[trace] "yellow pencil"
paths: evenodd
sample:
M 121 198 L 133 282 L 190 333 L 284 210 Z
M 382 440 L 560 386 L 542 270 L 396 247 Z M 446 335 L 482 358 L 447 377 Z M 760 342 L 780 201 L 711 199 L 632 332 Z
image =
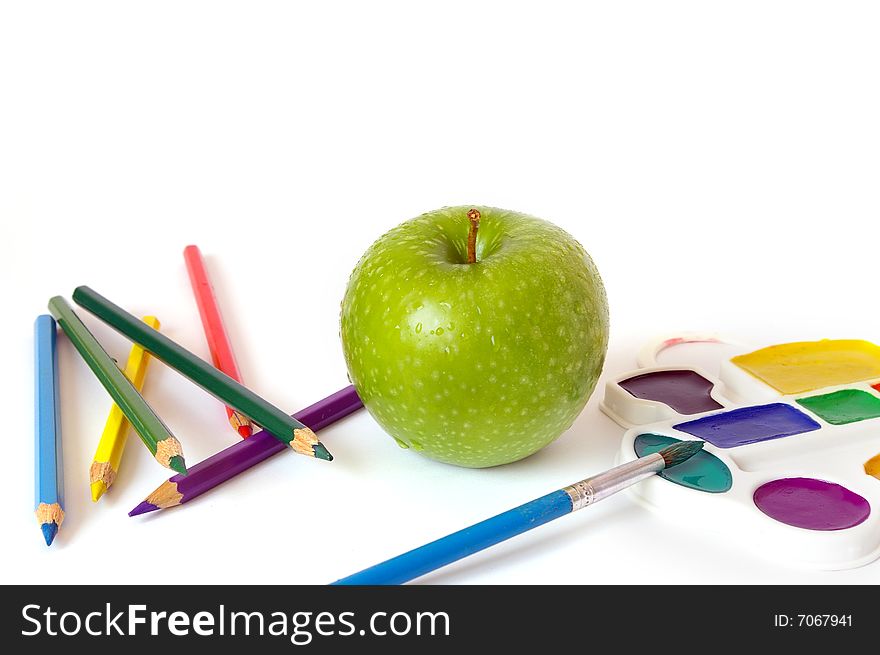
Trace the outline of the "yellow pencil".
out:
M 116 477 L 126 442 L 130 424 L 118 406 L 114 404 L 111 409 L 90 468 L 90 483 L 92 499 L 96 503 L 113 483 Z M 150 355 L 140 346 L 136 344 L 131 349 L 124 373 L 138 391 L 142 389 Z M 142 320 L 151 327 L 158 330 L 161 325 L 155 316 L 145 316 Z

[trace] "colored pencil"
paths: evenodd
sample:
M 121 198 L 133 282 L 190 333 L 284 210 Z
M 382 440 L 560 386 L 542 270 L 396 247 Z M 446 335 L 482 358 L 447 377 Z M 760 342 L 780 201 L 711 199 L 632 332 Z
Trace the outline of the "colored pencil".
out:
M 184 250 L 184 257 L 203 327 L 214 366 L 236 381 L 242 384 L 242 379 L 220 311 L 215 292 L 208 275 L 204 260 L 197 245 L 189 245 Z M 243 438 L 249 438 L 253 431 L 251 422 L 248 418 L 227 405 L 226 410 L 228 419 L 234 430 Z
M 47 546 L 52 544 L 64 519 L 63 478 L 57 347 L 57 333 L 55 321 L 49 315 L 39 315 L 36 320 L 34 328 L 35 356 L 35 513 Z
M 107 353 L 63 298 L 57 295 L 49 301 L 49 309 L 73 345 L 129 421 L 141 439 L 160 464 L 184 475 L 186 468 L 181 445 Z
M 240 441 L 190 468 L 187 477 L 174 476 L 161 485 L 128 514 L 134 516 L 183 504 L 214 488 L 275 454 L 287 450 L 284 445 L 265 431 L 259 431 L 248 439 Z M 296 413 L 295 417 L 315 430 L 320 430 L 358 410 L 363 406 L 353 386 L 349 386 Z
M 88 287 L 80 286 L 73 293 L 73 300 L 134 342 L 138 343 L 155 357 L 177 371 L 220 400 L 245 415 L 300 454 L 330 461 L 333 457 L 318 439 L 312 430 L 200 358 L 157 331 L 145 325 L 135 317 Z
M 703 441 L 680 441 L 660 451 L 644 456 L 553 492 L 537 499 L 337 581 L 334 585 L 382 585 L 401 584 L 537 527 L 565 515 L 593 504 L 623 489 L 685 461 L 702 449 Z
M 113 483 L 116 479 L 124 450 L 130 424 L 117 404 L 113 404 L 97 447 L 95 455 L 89 471 L 91 495 L 93 501 L 97 502 Z M 124 371 L 125 375 L 139 392 L 142 391 L 150 355 L 136 343 L 131 349 Z M 157 318 L 152 316 L 144 316 L 143 321 L 155 329 L 159 329 L 160 324 Z

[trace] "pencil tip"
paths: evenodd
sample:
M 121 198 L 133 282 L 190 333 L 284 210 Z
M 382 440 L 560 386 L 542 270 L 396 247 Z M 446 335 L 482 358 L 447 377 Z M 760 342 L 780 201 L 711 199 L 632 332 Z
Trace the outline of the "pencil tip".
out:
M 90 483 L 91 495 L 93 502 L 97 502 L 101 497 L 107 490 L 104 482 L 100 480 Z
M 53 521 L 41 524 L 41 529 L 47 546 L 51 546 L 57 534 L 58 530 L 58 525 Z
M 168 467 L 180 475 L 187 475 L 187 471 L 184 459 L 182 455 L 175 455 L 169 459 Z
M 237 428 L 238 433 L 242 438 L 246 439 L 252 436 L 252 428 L 248 425 L 242 425 Z
M 159 507 L 145 500 L 142 502 L 128 513 L 129 517 L 133 517 L 160 509 Z
M 328 461 L 333 461 L 333 456 L 326 448 L 322 443 L 319 442 L 313 445 L 313 451 L 316 458 Z

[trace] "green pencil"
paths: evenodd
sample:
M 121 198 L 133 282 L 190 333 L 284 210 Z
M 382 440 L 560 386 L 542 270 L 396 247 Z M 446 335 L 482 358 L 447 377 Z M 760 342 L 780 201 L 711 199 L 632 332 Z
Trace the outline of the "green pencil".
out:
M 332 457 L 311 429 L 268 402 L 207 362 L 188 351 L 85 285 L 74 289 L 73 300 L 128 338 L 141 346 L 155 357 L 180 373 L 230 407 L 247 417 L 298 453 L 330 461 Z
M 186 470 L 181 445 L 87 328 L 68 304 L 60 295 L 49 300 L 48 307 L 58 324 L 126 417 L 149 450 L 160 464 L 185 476 Z

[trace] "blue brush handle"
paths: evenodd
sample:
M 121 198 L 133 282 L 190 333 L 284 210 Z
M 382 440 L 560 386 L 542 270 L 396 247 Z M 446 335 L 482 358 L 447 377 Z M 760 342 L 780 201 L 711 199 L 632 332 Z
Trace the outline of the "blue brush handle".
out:
M 401 584 L 506 540 L 572 512 L 572 502 L 565 490 L 558 490 L 510 510 L 386 561 L 336 581 L 333 585 L 386 585 Z
M 61 450 L 61 439 L 59 405 L 59 392 L 56 341 L 57 332 L 55 320 L 50 315 L 40 315 L 36 320 L 34 329 L 35 347 L 35 381 L 36 385 L 35 420 L 36 435 L 35 442 L 36 454 L 35 471 L 35 508 L 41 503 L 51 504 L 56 503 L 63 505 L 63 488 Z

